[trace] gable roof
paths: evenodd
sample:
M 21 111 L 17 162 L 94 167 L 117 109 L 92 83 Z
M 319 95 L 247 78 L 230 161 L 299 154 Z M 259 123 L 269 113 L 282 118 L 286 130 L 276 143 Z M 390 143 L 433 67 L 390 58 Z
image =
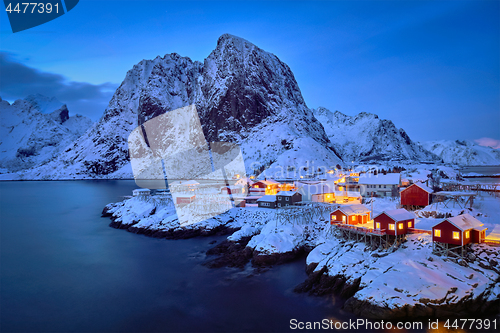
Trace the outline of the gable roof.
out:
M 344 214 L 349 215 L 356 215 L 369 213 L 370 211 L 365 205 L 361 204 L 352 204 L 350 205 L 345 205 L 341 206 L 334 211 L 339 210 L 343 212 Z
M 471 214 L 464 214 L 449 218 L 448 218 L 439 223 L 441 223 L 445 221 L 449 222 L 458 228 L 463 231 L 470 229 L 472 229 L 483 230 L 482 225 L 483 227 L 483 223 L 470 215 Z
M 402 190 L 403 191 L 404 191 L 415 185 L 416 186 L 420 188 L 430 194 L 431 193 L 435 192 L 424 184 L 420 182 L 417 182 L 413 184 Z
M 384 211 L 376 216 L 375 215 L 374 219 L 383 214 L 385 214 L 396 222 L 411 219 L 415 219 L 415 217 L 414 213 L 410 212 L 405 209 L 401 208 L 401 209 L 390 210 L 388 211 Z
M 267 179 L 269 180 L 260 180 L 254 183 L 254 184 L 257 183 L 261 183 L 267 186 L 270 185 L 280 184 L 279 183 L 279 182 L 273 180 Z
M 276 195 L 266 195 L 262 196 L 259 200 L 258 198 L 257 202 L 276 202 Z
M 357 184 L 370 185 L 374 184 L 379 185 L 399 185 L 400 183 L 400 173 L 387 173 L 386 175 L 380 174 L 375 175 L 369 174 L 364 174 L 364 176 L 360 176 Z
M 298 192 L 294 191 L 280 191 L 275 195 L 280 196 L 292 196 Z

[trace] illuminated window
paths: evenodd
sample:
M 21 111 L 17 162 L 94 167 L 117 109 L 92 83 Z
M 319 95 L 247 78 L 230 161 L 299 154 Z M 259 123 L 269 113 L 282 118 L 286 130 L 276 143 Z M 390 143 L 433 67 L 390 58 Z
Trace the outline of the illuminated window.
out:
M 412 223 L 410 220 L 408 223 L 408 228 L 411 228 L 412 227 Z
M 400 230 L 404 228 L 404 227 L 403 223 L 399 223 L 398 225 L 398 229 L 400 229 Z
M 459 240 L 460 239 L 460 235 L 459 232 L 455 231 L 453 233 L 453 239 Z
M 377 222 L 376 222 L 375 226 L 376 224 L 376 229 L 380 229 L 380 224 L 381 223 Z
M 435 229 L 434 232 L 434 236 L 437 237 L 441 237 L 441 230 L 439 229 Z
M 342 221 L 345 222 L 346 222 L 346 216 L 342 216 Z
M 470 236 L 470 231 L 466 231 L 465 234 L 465 238 L 467 238 L 467 240 Z
M 259 186 L 258 185 L 254 185 L 254 188 L 259 188 Z
M 355 221 L 355 216 L 352 216 L 351 219 L 353 221 Z
M 389 224 L 389 230 L 395 230 L 395 225 L 393 224 Z
M 336 215 L 332 215 L 332 221 L 337 221 L 337 216 Z

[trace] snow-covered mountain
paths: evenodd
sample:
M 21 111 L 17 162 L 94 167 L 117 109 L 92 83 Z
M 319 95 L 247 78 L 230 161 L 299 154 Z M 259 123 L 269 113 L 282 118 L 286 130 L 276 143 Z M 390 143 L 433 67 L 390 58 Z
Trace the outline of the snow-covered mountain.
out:
M 377 115 L 363 112 L 355 116 L 349 116 L 337 111 L 333 113 L 326 108 L 320 107 L 317 109 L 313 109 L 314 116 L 321 122 L 327 135 L 332 143 L 345 161 L 369 162 L 372 161 L 424 161 L 439 160 L 436 156 L 422 148 L 419 144 L 413 142 L 402 128 L 398 130 L 390 120 L 380 119 Z
M 32 95 L 23 100 L 18 100 L 11 104 L 7 101 L 0 99 L 0 173 L 14 172 L 27 169 L 44 163 L 53 158 L 76 139 L 82 135 L 92 124 L 91 119 L 78 115 L 70 117 L 67 107 L 56 100 L 40 95 Z M 50 107 L 57 107 L 48 113 Z
M 198 112 L 205 136 L 208 141 L 225 141 L 239 144 L 243 152 L 247 172 L 254 173 L 255 169 L 288 170 L 312 165 L 330 167 L 342 162 L 322 127 L 305 104 L 297 83 L 289 67 L 272 54 L 264 51 L 246 40 L 225 33 L 218 40 L 216 47 L 205 60 L 203 64 L 174 53 L 150 60 L 143 60 L 133 67 L 115 93 L 99 122 L 73 145 L 60 154 L 57 159 L 43 166 L 34 169 L 25 174 L 25 178 L 37 179 L 44 178 L 109 178 L 132 177 L 128 154 L 127 138 L 133 129 L 156 116 L 181 107 L 195 104 Z
M 37 110 L 43 113 L 49 113 L 62 107 L 64 105 L 55 97 L 48 97 L 38 93 L 29 95 L 23 100 L 30 102 L 32 106 L 32 108 Z
M 463 166 L 468 165 L 500 165 L 500 150 L 482 146 L 470 141 L 450 140 L 443 140 L 439 141 L 432 141 L 422 142 L 421 145 L 427 150 L 440 157 L 444 162 Z

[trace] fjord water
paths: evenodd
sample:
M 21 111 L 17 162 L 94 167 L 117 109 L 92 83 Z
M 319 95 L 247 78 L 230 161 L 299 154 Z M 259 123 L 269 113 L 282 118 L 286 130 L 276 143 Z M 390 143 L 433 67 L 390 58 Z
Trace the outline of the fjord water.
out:
M 290 319 L 295 318 L 301 321 L 317 321 L 327 318 L 346 320 L 352 316 L 341 311 L 339 302 L 331 298 L 320 298 L 292 292 L 293 288 L 306 278 L 304 260 L 274 267 L 259 273 L 249 268 L 243 271 L 229 268 L 211 269 L 202 266 L 210 242 L 224 240 L 223 236 L 178 240 L 155 239 L 108 227 L 109 219 L 99 217 L 105 204 L 120 200 L 120 196 L 129 195 L 136 186 L 133 181 L 57 181 L 53 182 L 0 182 L 1 211 L 1 295 L 1 332 L 72 332 L 231 331 L 288 331 Z

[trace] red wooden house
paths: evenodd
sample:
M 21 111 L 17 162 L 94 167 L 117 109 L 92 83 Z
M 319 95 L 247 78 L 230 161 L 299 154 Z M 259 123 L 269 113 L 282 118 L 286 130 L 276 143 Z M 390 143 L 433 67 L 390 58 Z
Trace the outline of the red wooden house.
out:
M 439 242 L 459 246 L 463 246 L 470 243 L 480 243 L 484 241 L 487 228 L 483 226 L 483 223 L 473 217 L 469 214 L 465 214 L 446 219 L 432 227 L 432 234 L 433 242 Z
M 400 192 L 401 202 L 401 206 L 408 208 L 413 206 L 424 207 L 430 205 L 432 202 L 432 196 L 433 190 L 421 183 L 414 183 Z
M 378 230 L 385 230 L 386 234 L 396 236 L 406 234 L 408 233 L 408 228 L 414 228 L 415 219 L 415 215 L 405 209 L 394 209 L 396 210 L 385 211 L 375 216 L 374 221 L 374 228 Z
M 361 204 L 355 204 L 351 205 L 345 205 L 341 206 L 334 211 L 330 215 L 330 219 L 331 223 L 338 223 L 354 225 L 367 223 L 370 219 L 370 211 L 365 205 Z

